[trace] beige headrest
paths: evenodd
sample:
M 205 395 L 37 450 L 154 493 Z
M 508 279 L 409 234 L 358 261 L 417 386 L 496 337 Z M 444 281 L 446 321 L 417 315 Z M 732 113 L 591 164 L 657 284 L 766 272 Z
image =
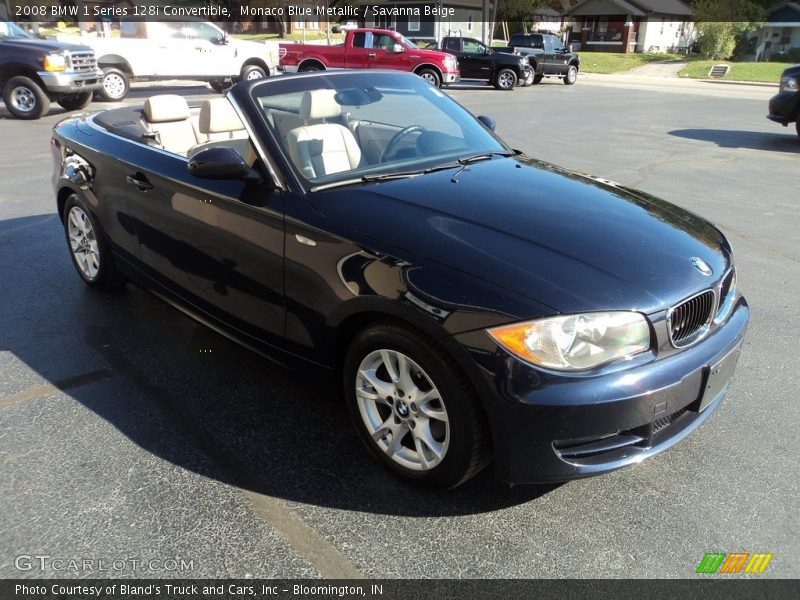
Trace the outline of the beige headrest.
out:
M 338 117 L 341 113 L 341 106 L 333 99 L 337 91 L 328 89 L 320 89 L 305 92 L 302 99 L 300 109 L 300 117 L 303 119 L 320 119 Z
M 145 101 L 144 108 L 144 115 L 146 120 L 151 123 L 158 123 L 178 121 L 184 120 L 190 118 L 190 112 L 189 107 L 186 101 L 183 97 L 173 94 L 164 94 L 150 97 Z
M 220 133 L 244 130 L 244 126 L 235 110 L 229 101 L 225 98 L 214 98 L 206 101 L 202 104 L 199 117 L 199 131 L 204 134 Z

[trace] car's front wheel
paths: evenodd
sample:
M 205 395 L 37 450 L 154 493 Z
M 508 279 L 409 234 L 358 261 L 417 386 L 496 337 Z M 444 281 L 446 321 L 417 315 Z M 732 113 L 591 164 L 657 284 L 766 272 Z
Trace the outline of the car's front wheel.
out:
M 569 67 L 567 72 L 564 77 L 564 83 L 567 85 L 573 85 L 576 83 L 578 75 L 578 70 L 576 66 L 573 65 Z
M 521 87 L 527 87 L 533 85 L 535 76 L 533 70 L 527 69 L 524 73 L 524 77 L 521 81 Z
M 7 108 L 16 118 L 29 120 L 42 118 L 50 109 L 50 99 L 38 84 L 30 78 L 22 76 L 10 77 L 3 88 L 3 99 Z
M 497 74 L 494 81 L 494 87 L 499 90 L 513 90 L 517 82 L 517 77 L 513 70 L 509 69 L 501 69 Z
M 442 79 L 436 71 L 432 69 L 423 69 L 415 73 L 420 77 L 435 87 L 441 87 L 442 83 Z
M 243 81 L 247 81 L 266 78 L 267 76 L 266 71 L 262 68 L 256 65 L 247 65 L 242 69 L 241 78 Z
M 124 99 L 127 95 L 130 89 L 130 83 L 128 75 L 118 68 L 111 67 L 103 69 L 102 87 L 96 93 L 99 99 L 108 102 L 118 102 Z
M 488 462 L 489 452 L 485 421 L 475 394 L 466 378 L 452 359 L 433 343 L 411 329 L 388 321 L 366 329 L 354 339 L 347 353 L 343 373 L 345 397 L 360 437 L 371 453 L 391 470 L 409 482 L 426 487 L 454 487 L 472 477 Z
M 86 107 L 91 103 L 93 95 L 92 91 L 65 96 L 58 99 L 58 104 L 68 111 L 80 110 Z
M 110 249 L 102 231 L 82 201 L 76 194 L 72 194 L 65 203 L 63 224 L 72 262 L 81 278 L 89 285 L 101 289 L 111 289 L 121 286 L 125 281 L 124 277 L 117 271 Z

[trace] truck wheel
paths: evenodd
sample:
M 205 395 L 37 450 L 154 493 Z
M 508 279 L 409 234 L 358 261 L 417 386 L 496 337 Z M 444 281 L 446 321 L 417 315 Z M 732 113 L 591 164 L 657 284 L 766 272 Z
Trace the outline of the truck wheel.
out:
M 533 85 L 537 85 L 538 84 L 543 80 L 544 76 L 543 74 L 536 74 L 534 77 L 533 81 Z
M 304 65 L 298 68 L 298 72 L 304 73 L 311 72 L 315 72 L 322 71 L 323 68 L 316 64 L 313 63 L 308 65 Z
M 82 93 L 64 96 L 57 100 L 58 104 L 62 106 L 65 110 L 70 111 L 83 109 L 91 103 L 93 95 L 92 91 Z
M 246 81 L 260 79 L 267 77 L 267 73 L 260 67 L 256 65 L 247 65 L 242 69 L 241 80 Z
M 218 93 L 223 93 L 227 90 L 232 86 L 232 82 L 218 81 L 210 81 L 209 84 L 212 89 L 213 90 Z
M 432 69 L 422 69 L 416 73 L 421 78 L 437 88 L 441 87 L 442 83 L 441 79 L 438 73 Z
M 105 68 L 103 71 L 102 87 L 96 92 L 98 97 L 102 100 L 108 102 L 118 102 L 124 99 L 129 92 L 130 86 L 128 75 L 119 69 L 115 68 Z
M 800 119 L 798 119 L 798 121 L 796 123 L 796 130 L 799 137 L 800 135 Z
M 535 75 L 532 70 L 529 69 L 525 71 L 525 75 L 521 82 L 521 87 L 528 87 L 534 84 Z
M 42 118 L 50 109 L 50 99 L 36 82 L 25 76 L 16 76 L 9 79 L 3 89 L 3 99 L 7 108 L 16 118 L 29 120 Z
M 573 65 L 569 67 L 569 68 L 563 80 L 565 85 L 573 85 L 577 81 L 578 73 L 578 69 Z
M 501 69 L 497 74 L 494 81 L 494 87 L 499 90 L 513 90 L 517 81 L 517 75 L 510 69 Z

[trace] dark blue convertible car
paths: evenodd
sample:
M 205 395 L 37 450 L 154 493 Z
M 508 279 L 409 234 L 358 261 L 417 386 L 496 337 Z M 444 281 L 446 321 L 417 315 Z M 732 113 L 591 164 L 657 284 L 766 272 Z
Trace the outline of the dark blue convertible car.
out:
M 86 284 L 102 290 L 133 281 L 239 343 L 299 370 L 303 377 L 321 371 L 335 374 L 360 437 L 373 455 L 405 480 L 428 486 L 454 487 L 491 463 L 498 477 L 513 482 L 560 481 L 602 473 L 638 462 L 675 444 L 704 422 L 725 397 L 749 319 L 748 305 L 738 292 L 732 250 L 722 233 L 701 217 L 646 194 L 536 160 L 508 147 L 494 133 L 491 118 L 475 117 L 435 87 L 408 73 L 371 71 L 320 73 L 240 83 L 225 96 L 192 107 L 177 95 L 154 95 L 139 108 L 122 108 L 67 120 L 57 125 L 52 139 L 55 193 L 73 263 Z

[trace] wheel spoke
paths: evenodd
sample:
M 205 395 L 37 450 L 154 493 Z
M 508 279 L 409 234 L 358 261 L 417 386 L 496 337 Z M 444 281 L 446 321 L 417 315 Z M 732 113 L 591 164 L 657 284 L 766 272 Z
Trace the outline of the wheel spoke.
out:
M 437 463 L 442 460 L 444 453 L 444 446 L 442 443 L 435 440 L 431 431 L 429 422 L 419 422 L 414 430 L 415 438 L 418 438 L 423 445 L 429 450 L 436 460 Z
M 396 454 L 402 447 L 402 440 L 409 431 L 409 429 L 402 423 L 398 425 L 394 423 L 391 429 L 392 438 L 390 443 L 386 450 L 387 455 L 392 456 Z
M 394 394 L 394 384 L 381 380 L 377 375 L 375 369 L 364 369 L 360 371 L 361 376 L 374 388 L 378 395 L 385 400 L 388 397 L 392 397 Z
M 420 412 L 429 418 L 448 423 L 448 417 L 446 411 L 441 406 L 435 407 L 431 405 L 432 401 L 428 401 L 420 404 L 419 407 Z
M 399 355 L 390 354 L 388 351 L 384 350 L 380 352 L 383 363 L 387 370 L 392 381 L 396 384 L 399 379 L 399 375 L 398 370 L 395 366 L 393 359 L 392 361 L 393 356 L 397 357 L 399 363 Z
M 411 375 L 411 361 L 405 356 L 401 354 L 397 354 L 398 372 L 399 377 L 397 381 L 398 385 L 405 393 L 409 393 L 414 390 L 416 390 L 416 385 L 413 381 Z
M 427 469 L 432 466 L 429 461 L 424 450 L 424 446 L 422 442 L 416 433 L 413 434 L 413 439 L 416 451 L 423 468 Z

